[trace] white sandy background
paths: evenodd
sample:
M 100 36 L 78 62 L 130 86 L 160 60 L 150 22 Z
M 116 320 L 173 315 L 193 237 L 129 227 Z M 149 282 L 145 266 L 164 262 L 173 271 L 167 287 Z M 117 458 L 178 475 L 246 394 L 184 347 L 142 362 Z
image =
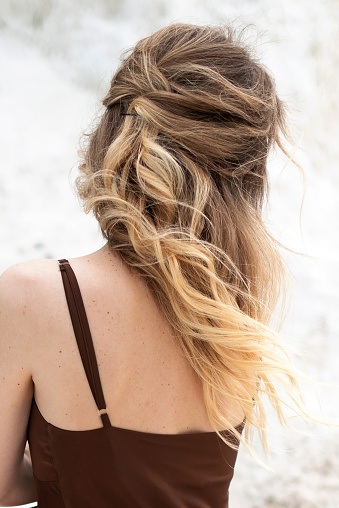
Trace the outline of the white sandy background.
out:
M 296 281 L 293 306 L 283 330 L 287 343 L 296 347 L 302 355 L 294 360 L 304 371 L 318 381 L 339 385 L 339 258 L 339 119 L 339 0 L 241 0 L 237 2 L 228 0 L 128 0 L 124 1 L 90 0 L 0 0 L 0 272 L 15 263 L 35 258 L 55 258 L 79 256 L 95 250 L 103 244 L 95 221 L 83 214 L 72 190 L 76 170 L 78 139 L 100 108 L 99 103 L 122 50 L 128 48 L 141 37 L 172 21 L 181 21 L 202 24 L 236 20 L 237 25 L 253 23 L 262 34 L 258 41 L 258 54 L 275 75 L 280 95 L 289 103 L 299 148 L 295 155 L 306 173 L 307 185 L 300 235 L 299 212 L 303 191 L 302 180 L 296 168 L 279 157 L 272 158 L 272 190 L 268 221 L 271 231 L 288 247 L 307 253 L 311 258 L 285 254 Z M 239 454 L 235 475 L 230 492 L 230 508 L 339 508 L 339 429 L 293 423 L 312 437 L 281 430 L 272 418 L 270 471 L 259 467 L 242 449 Z M 319 386 L 318 391 L 324 415 L 339 418 L 338 400 L 339 389 L 334 386 Z M 305 397 L 312 411 L 320 411 L 314 389 L 305 385 Z

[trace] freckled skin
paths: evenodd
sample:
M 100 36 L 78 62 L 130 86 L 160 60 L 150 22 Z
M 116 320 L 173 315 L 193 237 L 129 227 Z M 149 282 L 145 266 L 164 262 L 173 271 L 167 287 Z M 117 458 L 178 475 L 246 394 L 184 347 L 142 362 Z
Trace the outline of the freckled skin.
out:
M 91 278 L 106 281 L 105 274 L 110 269 L 97 253 L 100 262 L 84 267 L 82 258 L 70 261 L 80 283 L 95 345 L 107 403 L 112 407 L 116 426 L 157 433 L 164 429 L 169 433 L 178 433 L 187 429 L 205 431 L 211 430 L 206 417 L 199 384 L 173 343 L 171 330 L 144 285 L 135 280 L 123 267 L 113 269 L 119 274 L 116 278 L 110 273 L 111 281 L 104 290 L 95 283 L 91 284 Z M 40 396 L 39 407 L 48 420 L 62 428 L 81 430 L 100 427 L 101 421 L 93 405 L 92 395 L 85 378 L 69 317 L 58 268 L 53 266 L 57 299 L 56 305 L 60 301 L 60 312 L 55 313 L 55 302 L 51 302 L 51 315 L 55 316 L 55 340 L 51 340 L 48 334 L 40 341 L 43 345 L 42 352 L 47 361 L 35 366 L 36 394 Z M 51 390 L 55 394 L 57 389 L 66 393 L 62 396 L 57 396 L 55 404 L 46 393 Z M 76 408 L 72 413 L 65 413 L 78 390 Z M 55 361 L 56 352 L 63 353 L 62 365 Z M 155 411 L 160 420 L 156 426 Z M 181 395 L 174 397 L 177 392 Z

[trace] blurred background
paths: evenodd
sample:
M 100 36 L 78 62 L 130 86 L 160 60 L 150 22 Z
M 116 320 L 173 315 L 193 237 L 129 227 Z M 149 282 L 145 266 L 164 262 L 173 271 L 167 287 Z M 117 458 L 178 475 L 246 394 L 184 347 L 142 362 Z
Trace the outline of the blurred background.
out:
M 236 26 L 253 25 L 248 31 L 248 42 L 256 46 L 258 56 L 273 73 L 281 97 L 289 106 L 291 124 L 298 147 L 294 155 L 305 171 L 306 189 L 301 221 L 299 217 L 303 194 L 303 181 L 296 167 L 277 153 L 271 156 L 271 194 L 267 214 L 268 227 L 275 237 L 290 249 L 307 254 L 302 256 L 283 251 L 295 280 L 292 307 L 282 331 L 286 343 L 300 351 L 293 358 L 297 365 L 316 381 L 328 384 L 315 387 L 304 386 L 305 398 L 311 410 L 338 418 L 339 382 L 339 257 L 339 98 L 339 0 L 333 0 L 194 0 L 32 0 L 0 0 L 0 272 L 12 264 L 35 258 L 71 258 L 97 250 L 104 244 L 94 220 L 83 213 L 72 188 L 77 171 L 77 151 L 81 133 L 88 131 L 94 118 L 101 112 L 100 103 L 122 52 L 138 40 L 170 22 L 178 21 L 199 24 L 233 22 Z M 244 451 L 240 451 L 230 495 L 230 508 L 339 508 L 339 448 L 338 429 L 312 425 L 307 427 L 301 422 L 294 423 L 303 433 L 281 430 L 272 418 L 272 431 L 269 435 L 271 454 L 268 470 L 259 466 Z

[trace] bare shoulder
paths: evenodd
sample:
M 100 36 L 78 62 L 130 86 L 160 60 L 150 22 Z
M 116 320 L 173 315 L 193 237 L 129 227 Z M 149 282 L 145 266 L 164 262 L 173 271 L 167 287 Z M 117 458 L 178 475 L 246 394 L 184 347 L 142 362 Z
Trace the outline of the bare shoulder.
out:
M 47 259 L 45 260 L 34 260 L 13 265 L 3 272 L 0 277 L 0 317 L 2 330 L 7 330 L 12 337 L 29 337 L 28 332 L 33 330 L 38 331 L 40 326 L 43 322 L 41 309 L 44 309 L 44 314 L 51 313 L 57 293 L 58 279 L 58 261 Z M 32 334 L 29 334 L 36 337 L 36 333 Z
M 13 265 L 6 269 L 0 276 L 0 299 L 8 304 L 15 303 L 32 301 L 44 296 L 46 291 L 51 292 L 52 286 L 56 283 L 58 276 L 58 261 L 49 259 L 43 259 L 41 260 L 33 260 Z
M 53 271 L 57 271 L 58 265 L 58 261 L 53 259 L 35 259 L 15 264 L 7 268 L 1 275 L 1 280 L 4 280 L 8 278 L 15 279 L 20 280 L 18 279 L 32 280 L 37 279 L 37 276 L 43 272 L 47 273 Z

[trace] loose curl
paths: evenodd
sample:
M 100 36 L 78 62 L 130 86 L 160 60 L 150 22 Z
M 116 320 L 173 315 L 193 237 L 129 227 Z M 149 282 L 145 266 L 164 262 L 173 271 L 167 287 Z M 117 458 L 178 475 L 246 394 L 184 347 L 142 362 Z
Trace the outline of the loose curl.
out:
M 106 109 L 82 153 L 83 158 L 76 184 L 86 212 L 92 211 L 109 246 L 145 279 L 161 310 L 169 321 L 187 359 L 201 379 L 208 418 L 218 435 L 231 446 L 237 446 L 216 427 L 228 429 L 249 448 L 249 431 L 252 426 L 258 428 L 265 451 L 267 422 L 262 397 L 267 396 L 282 423 L 286 423 L 282 400 L 277 389 L 281 385 L 300 409 L 301 405 L 295 372 L 279 339 L 268 327 L 273 310 L 285 287 L 286 270 L 275 242 L 266 229 L 262 217 L 262 208 L 268 188 L 267 155 L 275 144 L 285 151 L 280 138 L 287 136 L 284 107 L 277 95 L 273 79 L 231 27 L 213 27 L 173 24 L 140 41 L 122 62 L 103 101 Z M 239 403 L 246 420 L 244 439 L 226 417 L 225 396 Z

